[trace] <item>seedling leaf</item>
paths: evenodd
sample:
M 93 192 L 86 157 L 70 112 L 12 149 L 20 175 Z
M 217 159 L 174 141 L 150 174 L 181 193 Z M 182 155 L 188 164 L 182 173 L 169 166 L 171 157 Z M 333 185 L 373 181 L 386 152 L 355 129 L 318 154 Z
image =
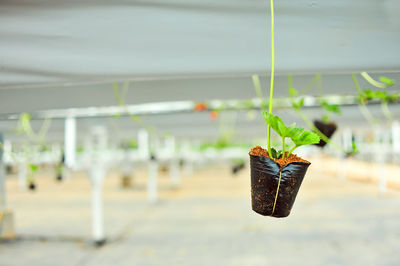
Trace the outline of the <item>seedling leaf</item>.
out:
M 312 144 L 316 144 L 320 142 L 320 138 L 316 133 L 309 131 L 303 131 L 302 133 L 293 138 L 291 138 L 293 142 L 297 146 L 307 145 Z
M 36 172 L 38 170 L 38 166 L 34 164 L 30 164 L 29 166 L 31 171 L 34 172 Z
M 380 79 L 381 82 L 385 83 L 388 87 L 393 85 L 395 84 L 395 80 L 390 79 L 384 76 L 381 76 Z
M 298 91 L 295 89 L 291 87 L 290 89 L 289 87 L 289 95 L 293 97 L 298 95 Z
M 340 105 L 334 104 L 329 104 L 328 102 L 324 101 L 323 100 L 321 104 L 324 109 L 325 107 L 325 110 L 332 113 L 341 114 Z

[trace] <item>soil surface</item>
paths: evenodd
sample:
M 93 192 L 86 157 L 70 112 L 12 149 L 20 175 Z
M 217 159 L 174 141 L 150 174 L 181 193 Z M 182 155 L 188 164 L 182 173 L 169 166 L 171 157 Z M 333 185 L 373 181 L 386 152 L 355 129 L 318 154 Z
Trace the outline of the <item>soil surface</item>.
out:
M 295 162 L 303 162 L 309 164 L 310 164 L 310 162 L 301 158 L 294 154 L 292 154 L 288 157 L 284 159 L 281 158 L 277 159 L 272 158 L 268 155 L 268 151 L 260 146 L 256 146 L 252 148 L 249 153 L 251 155 L 258 156 L 262 156 L 273 159 L 276 163 L 278 163 L 281 167 L 290 163 Z

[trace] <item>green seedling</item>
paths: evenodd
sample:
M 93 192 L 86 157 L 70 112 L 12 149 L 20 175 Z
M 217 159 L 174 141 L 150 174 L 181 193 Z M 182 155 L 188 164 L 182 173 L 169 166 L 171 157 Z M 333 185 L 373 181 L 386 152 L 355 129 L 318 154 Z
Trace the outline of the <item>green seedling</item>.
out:
M 330 104 L 327 102 L 326 101 L 322 101 L 321 104 L 322 107 L 328 112 L 332 113 L 341 114 L 341 112 L 340 105 L 336 104 Z
M 30 164 L 29 167 L 32 173 L 38 172 L 37 171 L 38 169 L 38 165 L 32 164 Z
M 323 100 L 321 102 L 321 106 L 325 109 L 326 113 L 322 116 L 322 120 L 326 123 L 329 123 L 330 121 L 330 114 L 335 114 L 340 115 L 341 113 L 340 105 L 336 104 L 329 104 L 327 101 Z
M 302 128 L 297 128 L 295 122 L 289 126 L 285 125 L 281 118 L 272 114 L 274 81 L 275 63 L 274 21 L 274 13 L 273 0 L 270 1 L 271 11 L 271 65 L 270 88 L 270 92 L 268 106 L 268 112 L 262 112 L 263 117 L 267 124 L 267 147 L 269 156 L 276 159 L 282 157 L 283 159 L 287 157 L 298 147 L 305 145 L 318 143 L 320 141 L 320 137 L 316 134 L 310 131 L 307 131 Z M 282 150 L 278 151 L 271 147 L 271 128 L 282 138 Z M 253 75 L 253 82 L 258 96 L 262 97 L 259 79 L 257 75 Z M 290 138 L 294 144 L 294 146 L 287 154 L 286 150 L 286 146 L 285 142 L 286 138 Z M 301 99 L 297 102 L 292 102 L 295 107 L 299 109 L 304 105 L 304 99 Z M 290 94 L 293 96 L 298 93 L 291 87 Z
M 362 72 L 361 74 L 367 82 L 368 81 L 371 85 L 384 90 L 375 91 L 368 89 L 362 90 L 354 73 L 352 76 L 353 82 L 358 93 L 359 105 L 361 111 L 369 123 L 373 125 L 377 123 L 377 120 L 373 117 L 371 113 L 368 109 L 366 105 L 367 102 L 373 100 L 379 100 L 381 103 L 382 110 L 386 118 L 390 121 L 392 120 L 392 115 L 388 107 L 388 103 L 398 101 L 400 95 L 396 94 L 388 94 L 385 89 L 394 85 L 395 81 L 383 76 L 380 77 L 379 82 L 370 77 L 366 72 Z
M 280 158 L 284 159 L 288 157 L 292 154 L 295 149 L 301 146 L 319 143 L 320 138 L 317 134 L 299 127 L 296 127 L 296 123 L 292 123 L 289 127 L 285 125 L 281 118 L 272 114 L 267 112 L 263 112 L 263 118 L 272 129 L 281 137 L 282 143 L 282 150 L 277 151 L 277 150 L 271 147 L 271 157 L 276 159 Z M 289 152 L 285 151 L 286 147 L 285 140 L 286 142 L 286 138 L 289 138 L 295 144 Z

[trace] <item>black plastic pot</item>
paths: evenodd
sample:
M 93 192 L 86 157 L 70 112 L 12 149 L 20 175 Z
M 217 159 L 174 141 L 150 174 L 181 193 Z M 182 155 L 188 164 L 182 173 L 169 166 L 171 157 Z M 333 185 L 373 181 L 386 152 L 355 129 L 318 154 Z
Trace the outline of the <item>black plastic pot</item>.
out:
M 132 186 L 132 180 L 131 176 L 125 176 L 125 175 L 121 177 L 121 186 L 124 188 L 128 188 Z
M 240 170 L 244 169 L 245 165 L 244 163 L 240 163 L 235 165 L 232 167 L 232 173 L 233 175 L 237 175 L 240 171 Z
M 34 182 L 30 182 L 28 186 L 29 189 L 33 191 L 36 189 L 36 186 Z
M 58 174 L 56 180 L 60 182 L 64 179 L 63 178 L 62 174 Z
M 289 215 L 302 182 L 308 168 L 310 164 L 303 162 L 293 162 L 286 165 L 281 168 L 275 161 L 267 157 L 250 155 L 251 181 L 251 185 L 252 207 L 253 211 L 265 216 L 282 217 L 286 217 Z
M 326 123 L 322 121 L 316 120 L 314 122 L 314 126 L 326 136 L 326 137 L 331 138 L 332 134 L 333 135 L 337 128 L 336 124 L 331 122 L 332 123 Z M 316 145 L 320 147 L 324 147 L 327 143 L 325 141 L 321 139 L 319 143 L 315 144 Z

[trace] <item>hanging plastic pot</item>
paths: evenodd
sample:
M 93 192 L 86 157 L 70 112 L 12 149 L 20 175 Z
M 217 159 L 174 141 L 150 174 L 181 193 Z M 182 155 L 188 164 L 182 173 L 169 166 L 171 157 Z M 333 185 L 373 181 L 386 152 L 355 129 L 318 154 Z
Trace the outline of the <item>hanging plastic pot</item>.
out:
M 333 135 L 337 128 L 336 124 L 332 122 L 328 123 L 318 120 L 315 120 L 314 122 L 314 126 L 326 136 L 326 137 L 331 138 L 332 134 Z M 315 144 L 316 145 L 320 147 L 324 147 L 327 143 L 323 140 L 321 139 L 319 143 Z
M 63 179 L 63 178 L 62 174 L 58 174 L 56 178 L 57 181 L 61 182 Z
M 123 175 L 121 178 L 121 186 L 124 188 L 128 188 L 132 186 L 132 177 L 130 176 Z
M 30 190 L 34 191 L 36 188 L 36 186 L 34 182 L 32 182 L 34 181 L 30 182 L 28 186 L 29 190 Z
M 264 216 L 281 217 L 287 217 L 290 213 L 296 197 L 302 182 L 310 163 L 303 160 L 291 162 L 281 167 L 278 163 L 268 157 L 252 155 L 250 153 L 251 185 L 252 209 L 256 212 Z
M 232 173 L 233 175 L 237 175 L 240 171 L 240 170 L 244 169 L 245 165 L 245 164 L 246 163 L 243 162 L 235 164 L 232 168 Z

